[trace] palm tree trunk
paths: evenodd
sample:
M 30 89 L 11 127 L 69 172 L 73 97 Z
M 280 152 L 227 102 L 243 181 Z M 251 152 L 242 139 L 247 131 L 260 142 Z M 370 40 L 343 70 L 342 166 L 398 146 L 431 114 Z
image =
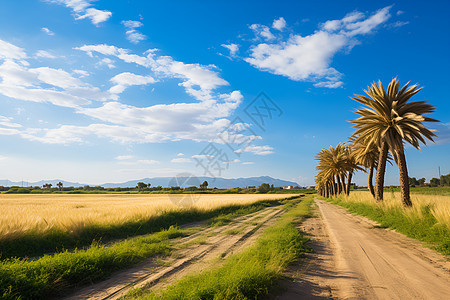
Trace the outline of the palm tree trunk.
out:
M 332 188 L 333 196 L 336 195 L 336 186 L 334 176 L 332 178 Z
M 340 176 L 338 175 L 336 176 L 337 182 L 337 194 L 340 194 L 341 192 L 341 188 L 342 188 L 340 180 Z
M 369 190 L 374 198 L 375 198 L 375 194 L 373 184 L 373 174 L 374 168 L 374 164 L 372 161 L 370 168 L 369 167 L 368 182 L 368 186 Z
M 343 174 L 341 177 L 341 192 L 345 194 L 346 193 L 345 182 L 345 177 Z
M 347 189 L 346 192 L 348 196 L 350 192 L 350 190 L 352 177 L 353 173 L 351 172 L 349 172 L 347 185 Z
M 401 145 L 401 148 L 397 151 L 400 180 L 401 194 L 401 198 L 404 206 L 412 206 L 412 203 L 410 198 L 409 181 L 406 160 L 404 152 L 403 145 Z
M 384 140 L 382 143 L 378 161 L 378 166 L 376 175 L 375 192 L 376 199 L 377 201 L 381 201 L 383 200 L 384 178 L 387 159 L 388 151 L 388 146 L 387 144 Z

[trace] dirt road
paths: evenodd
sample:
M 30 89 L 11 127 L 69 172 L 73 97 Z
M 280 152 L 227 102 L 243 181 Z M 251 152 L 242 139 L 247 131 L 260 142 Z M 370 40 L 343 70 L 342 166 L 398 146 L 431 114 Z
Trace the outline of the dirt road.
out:
M 350 214 L 344 209 L 320 200 L 315 200 L 317 216 L 304 222 L 301 229 L 311 238 L 311 245 L 316 251 L 298 265 L 290 268 L 288 274 L 294 281 L 286 282 L 287 290 L 279 299 L 450 299 L 450 263 L 441 255 L 427 248 L 423 248 L 420 242 L 411 239 L 391 230 L 378 228 L 378 224 L 363 217 Z
M 235 253 L 245 248 L 254 242 L 265 227 L 272 225 L 285 210 L 280 207 L 269 207 L 257 212 L 233 219 L 229 224 L 217 227 L 204 227 L 195 234 L 173 241 L 176 249 L 171 256 L 160 259 L 151 258 L 132 268 L 116 273 L 107 280 L 83 288 L 63 299 L 116 299 L 126 294 L 130 289 L 145 286 L 153 289 L 162 288 L 169 283 L 173 283 L 185 275 L 196 273 L 205 268 L 221 264 L 231 253 Z

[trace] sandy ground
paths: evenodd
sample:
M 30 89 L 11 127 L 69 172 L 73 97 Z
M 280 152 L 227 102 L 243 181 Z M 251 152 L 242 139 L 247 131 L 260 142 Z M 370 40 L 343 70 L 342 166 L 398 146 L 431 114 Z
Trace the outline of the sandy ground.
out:
M 116 273 L 107 280 L 81 289 L 63 299 L 116 299 L 124 295 L 132 288 L 143 287 L 154 289 L 164 288 L 168 283 L 172 284 L 185 275 L 194 274 L 208 267 L 220 265 L 230 254 L 238 252 L 252 244 L 265 228 L 273 224 L 284 211 L 281 207 L 270 207 L 257 212 L 237 218 L 225 226 L 213 227 L 204 227 L 196 233 L 184 238 L 175 240 L 176 249 L 170 257 L 159 259 L 151 258 L 132 268 Z
M 287 275 L 293 280 L 284 282 L 286 290 L 278 299 L 450 299 L 450 263 L 441 255 L 427 248 L 422 247 L 421 243 L 389 229 L 377 228 L 377 223 L 360 216 L 350 214 L 347 210 L 320 200 L 316 200 L 316 217 L 308 219 L 302 224 L 301 228 L 311 239 L 310 245 L 316 251 L 289 269 Z

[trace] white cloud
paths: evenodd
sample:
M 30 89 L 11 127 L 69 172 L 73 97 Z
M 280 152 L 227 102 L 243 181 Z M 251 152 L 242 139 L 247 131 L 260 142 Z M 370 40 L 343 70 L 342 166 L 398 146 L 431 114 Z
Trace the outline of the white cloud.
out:
M 112 15 L 111 11 L 104 10 L 100 10 L 93 8 L 91 4 L 92 0 L 46 0 L 47 2 L 61 4 L 67 7 L 71 8 L 74 13 L 75 19 L 78 20 L 87 18 L 90 19 L 93 24 L 96 25 L 109 19 Z
M 41 67 L 39 68 L 29 69 L 29 72 L 36 74 L 38 79 L 43 82 L 47 84 L 51 85 L 65 89 L 70 88 L 83 87 L 87 87 L 88 85 L 80 80 L 74 77 L 65 71 L 61 69 L 55 69 L 47 67 Z
M 397 17 L 398 16 L 404 13 L 404 11 L 398 10 L 396 13 Z
M 136 28 L 142 27 L 143 25 L 144 24 L 139 21 L 135 21 L 130 20 L 126 21 L 122 21 L 122 24 L 128 29 L 126 32 L 127 39 L 131 42 L 135 44 L 137 44 L 141 41 L 146 39 L 147 37 L 141 33 L 136 30 Z
M 143 76 L 127 72 L 125 72 L 117 75 L 110 79 L 110 81 L 116 84 L 115 86 L 111 87 L 109 91 L 112 93 L 118 94 L 123 92 L 128 86 L 139 85 L 146 85 L 151 83 L 155 83 L 156 81 L 153 77 L 149 76 Z
M 24 61 L 27 57 L 26 53 L 25 53 L 24 49 L 23 49 L 12 44 L 4 41 L 0 39 L 0 59 L 3 59 L 16 60 L 22 63 L 23 64 L 29 64 L 25 62 Z
M 283 40 L 282 39 L 275 43 L 259 43 L 250 47 L 250 56 L 244 60 L 257 68 L 275 74 L 285 76 L 292 80 L 299 81 L 307 81 L 314 82 L 316 87 L 336 88 L 342 86 L 342 74 L 330 65 L 335 54 L 344 49 L 350 49 L 358 43 L 357 36 L 371 33 L 382 24 L 386 22 L 390 17 L 389 11 L 392 6 L 388 6 L 379 10 L 367 18 L 363 13 L 356 11 L 348 14 L 340 20 L 331 20 L 319 25 L 319 29 L 310 35 L 302 36 L 298 34 L 290 35 L 287 39 Z M 267 26 L 257 24 L 253 24 L 250 28 L 260 35 L 266 31 Z M 274 21 L 273 27 L 275 28 L 275 24 L 282 25 L 281 18 Z M 270 35 L 266 35 L 266 40 L 272 40 L 276 38 Z
M 23 50 L 13 45 L 0 40 L 0 45 L 8 44 L 6 48 L 14 50 L 14 53 L 4 54 L 5 60 L 0 66 L 0 76 L 1 80 L 0 87 L 0 93 L 8 97 L 20 100 L 48 103 L 51 103 L 55 105 L 75 108 L 81 105 L 91 104 L 90 100 L 103 101 L 110 99 L 116 99 L 117 96 L 106 92 L 101 92 L 99 88 L 94 87 L 74 77 L 62 69 L 55 69 L 47 67 L 29 68 L 29 63 L 25 60 L 26 56 Z M 18 58 L 19 60 L 13 59 Z
M 410 23 L 409 21 L 396 21 L 396 22 L 389 24 L 388 27 L 396 28 L 404 26 Z
M 38 83 L 37 75 L 31 72 L 29 72 L 28 68 L 11 60 L 5 60 L 0 66 L 0 77 L 2 81 L 0 85 L 8 86 L 12 85 L 13 86 L 17 85 L 20 86 L 32 86 Z
M 219 77 L 218 73 L 212 70 L 216 67 L 212 65 L 206 66 L 198 64 L 188 64 L 175 60 L 169 56 L 157 56 L 155 53 L 157 49 L 147 50 L 147 56 L 141 56 L 129 53 L 128 49 L 119 48 L 103 44 L 98 45 L 86 45 L 74 49 L 85 51 L 88 55 L 93 56 L 93 52 L 114 56 L 128 63 L 134 63 L 144 67 L 149 68 L 159 76 L 163 77 L 176 78 L 183 80 L 180 85 L 184 87 L 187 93 L 199 100 L 203 101 L 212 99 L 211 91 L 221 86 L 230 85 L 227 81 Z
M 197 159 L 209 159 L 215 157 L 211 155 L 193 155 L 192 158 Z
M 15 123 L 11 121 L 12 119 L 8 117 L 2 116 L 0 116 L 0 125 L 3 126 L 13 128 L 18 128 L 22 127 L 22 125 L 17 123 Z
M 173 163 L 188 163 L 193 162 L 188 158 L 175 158 L 170 161 Z
M 75 18 L 78 20 L 87 18 L 91 19 L 91 21 L 94 25 L 98 25 L 98 24 L 107 20 L 111 17 L 112 13 L 109 11 L 104 10 L 100 10 L 93 8 L 87 8 L 84 15 L 80 15 Z
M 242 102 L 243 96 L 238 90 L 227 93 L 216 91 L 220 87 L 228 85 L 228 82 L 221 78 L 215 66 L 195 63 L 190 64 L 175 60 L 169 56 L 158 56 L 155 50 L 146 51 L 143 55 L 132 54 L 130 50 L 107 45 L 91 45 L 78 48 L 92 57 L 99 54 L 108 56 L 98 58 L 106 63 L 114 63 L 110 58 L 115 58 L 144 67 L 148 70 L 148 74 L 139 75 L 128 72 L 118 74 L 110 79 L 114 86 L 108 91 L 103 91 L 80 79 L 90 74 L 83 70 L 72 70 L 70 73 L 62 69 L 44 66 L 30 68 L 26 60 L 27 56 L 24 50 L 11 44 L 0 40 L 0 44 L 5 50 L 0 58 L 0 94 L 14 99 L 45 103 L 74 108 L 74 112 L 95 119 L 91 124 L 77 125 L 62 124 L 52 128 L 35 128 L 5 127 L 0 130 L 0 134 L 17 135 L 29 140 L 50 144 L 86 143 L 93 139 L 105 139 L 124 144 L 135 143 L 156 143 L 179 140 L 212 141 L 217 138 L 217 134 L 231 124 L 228 118 Z M 170 78 L 179 80 L 179 85 L 197 101 L 188 100 L 170 104 L 159 104 L 145 107 L 138 107 L 120 103 L 119 93 L 129 86 L 150 84 L 156 82 L 156 78 Z M 3 118 L 3 125 L 13 123 Z
M 273 25 L 272 23 L 272 28 L 276 29 L 280 31 L 284 31 L 283 30 L 286 26 L 286 22 L 284 18 L 283 17 L 279 17 L 281 18 L 274 20 Z
M 178 153 L 177 156 L 179 157 L 184 156 L 184 153 Z
M 85 138 L 92 135 L 98 138 L 110 139 L 111 140 L 122 144 L 137 143 L 150 143 L 161 142 L 166 139 L 160 134 L 146 133 L 136 128 L 115 125 L 97 124 L 91 124 L 87 126 L 83 126 L 63 125 L 57 128 L 50 129 L 34 128 L 29 128 L 25 131 L 16 133 L 26 139 L 33 141 L 37 141 L 48 144 L 57 144 L 86 143 Z
M 85 46 L 74 48 L 85 52 L 90 56 L 93 57 L 93 52 L 97 52 L 106 55 L 117 55 L 120 53 L 119 48 L 118 48 L 114 46 L 103 44 L 101 44 L 97 45 L 83 45 Z
M 238 159 L 233 159 L 233 160 L 225 162 L 224 163 L 228 164 L 233 163 L 237 163 L 241 161 Z
M 36 53 L 36 57 L 46 58 L 53 59 L 57 57 L 53 55 L 47 51 L 43 50 L 38 50 Z
M 55 105 L 67 107 L 71 107 L 75 108 L 81 105 L 86 105 L 90 103 L 89 100 L 78 97 L 59 91 L 50 90 L 39 88 L 27 88 L 20 86 L 12 86 L 0 84 L 0 93 L 8 97 L 20 100 L 30 101 L 34 102 L 51 103 Z
M 122 160 L 118 162 L 118 164 L 123 165 L 153 165 L 158 164 L 161 162 L 154 160 L 142 160 L 132 161 L 126 160 Z
M 45 27 L 42 27 L 41 30 L 42 31 L 47 34 L 51 36 L 55 35 L 54 34 L 54 32 L 53 32 L 49 29 Z
M 75 69 L 74 71 L 73 69 L 73 72 L 81 77 L 85 77 L 90 75 L 89 72 L 88 72 L 84 70 L 79 70 Z
M 104 65 L 108 67 L 110 69 L 112 69 L 116 67 L 114 64 L 115 62 L 109 58 L 104 58 L 98 62 L 97 65 L 100 66 L 104 66 Z
M 327 33 L 327 32 L 320 31 L 312 35 L 304 37 L 297 35 L 292 36 L 288 41 L 275 44 L 259 44 L 250 49 L 251 53 L 250 57 L 245 60 L 252 65 L 262 70 L 268 71 L 275 74 L 285 76 L 292 80 L 301 81 L 313 81 L 329 77 L 334 82 L 338 82 L 341 76 L 341 74 L 333 68 L 329 67 L 333 55 L 346 44 L 346 38 L 342 36 Z
M 158 134 L 152 136 L 159 138 L 164 137 L 171 140 L 184 139 L 189 139 L 199 141 L 208 141 L 216 138 L 218 131 L 229 125 L 229 121 L 225 118 L 231 114 L 241 101 L 241 97 L 237 97 L 233 100 L 227 98 L 223 101 L 213 101 L 194 103 L 176 103 L 167 105 L 163 104 L 140 108 L 115 102 L 109 102 L 98 108 L 83 108 L 78 112 L 106 122 L 134 128 L 142 133 L 143 137 L 149 134 Z
M 237 55 L 236 54 L 239 50 L 239 45 L 232 43 L 230 44 L 222 44 L 221 46 L 228 49 L 230 51 L 230 55 L 233 56 Z
M 133 158 L 133 156 L 131 155 L 123 155 L 115 157 L 116 160 L 129 160 Z
M 242 162 L 242 165 L 249 165 L 254 164 L 254 162 Z
M 261 146 L 250 145 L 242 149 L 235 151 L 237 153 L 241 153 L 245 152 L 252 153 L 256 155 L 260 155 L 263 156 L 267 155 L 272 154 L 274 153 L 273 148 L 267 145 Z
M 137 163 L 140 164 L 146 164 L 148 165 L 159 164 L 159 161 L 153 160 L 138 160 Z
M 264 25 L 258 24 L 251 24 L 249 28 L 253 30 L 253 31 L 257 37 L 261 37 L 265 39 L 266 41 L 270 41 L 275 39 L 275 36 L 270 32 L 270 28 Z

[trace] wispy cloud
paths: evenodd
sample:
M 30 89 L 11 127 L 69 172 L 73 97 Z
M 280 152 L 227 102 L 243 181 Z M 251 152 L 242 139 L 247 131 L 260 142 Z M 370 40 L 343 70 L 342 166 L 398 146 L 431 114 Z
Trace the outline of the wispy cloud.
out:
M 275 39 L 275 37 L 271 32 L 269 27 L 265 25 L 257 24 L 253 24 L 248 27 L 254 32 L 256 37 L 258 38 L 262 38 L 267 41 L 270 41 Z
M 407 21 L 396 21 L 396 22 L 386 25 L 391 28 L 396 28 L 404 26 L 409 24 L 411 22 Z
M 188 163 L 193 162 L 188 158 L 175 158 L 170 161 L 173 163 Z
M 115 157 L 116 160 L 129 160 L 133 158 L 133 156 L 131 155 L 123 155 Z
M 0 116 L 0 126 L 8 127 L 13 128 L 20 128 L 23 126 L 20 124 L 12 122 L 12 118 L 3 116 Z
M 41 30 L 45 33 L 51 36 L 55 35 L 54 34 L 54 32 L 53 32 L 49 29 L 46 27 L 42 27 Z
M 238 153 L 242 153 L 245 152 L 252 153 L 256 155 L 260 155 L 263 156 L 275 153 L 273 148 L 273 147 L 267 145 L 261 146 L 251 145 L 241 149 L 234 152 Z
M 235 56 L 239 50 L 239 45 L 232 43 L 230 44 L 222 44 L 221 46 L 229 50 L 231 56 Z
M 93 24 L 97 26 L 101 23 L 107 21 L 112 15 L 111 11 L 103 10 L 99 10 L 92 7 L 92 0 L 45 0 L 46 2 L 60 4 L 64 5 L 67 7 L 71 8 L 74 14 L 75 19 L 78 20 L 86 19 L 90 19 Z
M 146 85 L 151 83 L 155 83 L 156 81 L 153 77 L 149 76 L 143 76 L 135 74 L 128 72 L 124 72 L 117 75 L 110 79 L 110 81 L 116 84 L 117 85 L 115 85 L 109 89 L 110 92 L 116 94 L 122 93 L 127 87 L 137 85 Z
M 136 30 L 136 28 L 142 27 L 143 23 L 139 21 L 135 21 L 129 20 L 127 21 L 122 21 L 122 23 L 127 29 L 126 33 L 127 39 L 131 42 L 135 44 L 137 44 L 141 41 L 146 39 L 147 37 L 141 33 Z
M 57 57 L 53 55 L 47 51 L 43 50 L 38 50 L 36 53 L 36 57 L 45 58 L 53 59 Z

